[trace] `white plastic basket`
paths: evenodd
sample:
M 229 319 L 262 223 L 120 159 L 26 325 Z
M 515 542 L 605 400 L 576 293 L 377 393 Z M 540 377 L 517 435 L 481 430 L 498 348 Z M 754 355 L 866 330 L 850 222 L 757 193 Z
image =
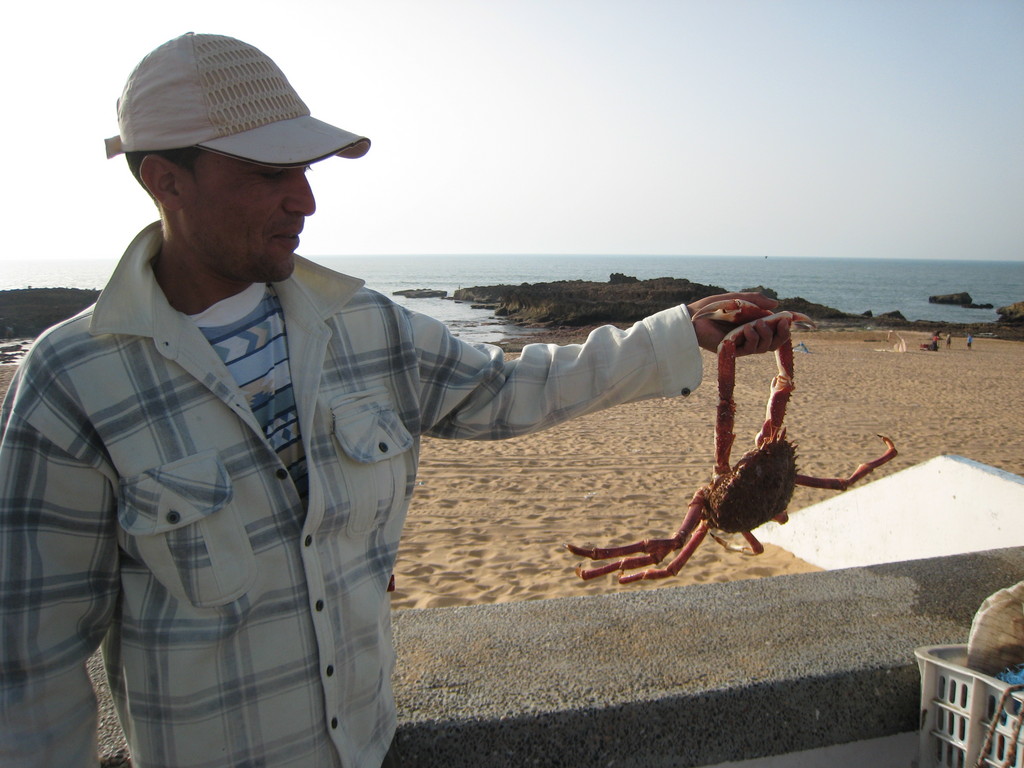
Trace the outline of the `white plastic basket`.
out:
M 918 647 L 916 654 L 922 678 L 919 768 L 974 768 L 979 765 L 988 768 L 1024 768 L 1024 734 L 1021 727 L 1024 705 L 1024 691 L 1016 690 L 1006 694 L 1011 685 L 966 667 L 967 647 L 963 645 Z

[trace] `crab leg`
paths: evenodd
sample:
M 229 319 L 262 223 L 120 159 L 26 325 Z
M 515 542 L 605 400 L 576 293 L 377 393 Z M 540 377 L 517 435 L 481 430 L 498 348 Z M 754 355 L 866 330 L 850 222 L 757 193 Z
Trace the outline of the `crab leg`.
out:
M 897 455 L 897 451 L 891 439 L 882 435 L 877 435 L 887 447 L 885 453 L 876 459 L 862 464 L 847 478 L 818 478 L 797 474 L 795 480 L 798 485 L 809 487 L 829 489 L 843 491 L 875 469 L 889 461 Z
M 756 444 L 761 445 L 768 439 L 779 432 L 782 428 L 786 411 L 794 385 L 793 373 L 794 365 L 792 342 L 785 342 L 776 352 L 776 358 L 778 373 L 772 380 L 771 389 L 766 411 L 765 423 L 756 439 Z M 793 324 L 805 327 L 814 327 L 813 321 L 802 313 L 787 311 L 782 313 L 790 318 Z
M 664 568 L 651 568 L 638 573 L 624 574 L 619 578 L 619 584 L 625 584 L 640 580 L 646 580 L 668 578 L 676 575 L 682 568 L 700 545 L 709 531 L 707 521 L 701 521 L 686 544 L 681 549 L 678 555 Z
M 647 539 L 634 544 L 616 548 L 602 549 L 598 548 L 584 549 L 566 544 L 566 548 L 575 554 L 597 560 L 601 560 L 619 556 L 622 559 L 594 568 L 584 568 L 580 565 L 576 567 L 575 572 L 582 580 L 588 580 L 619 571 L 624 571 L 657 564 L 670 552 L 680 547 L 682 541 L 673 537 L 672 539 Z M 633 557 L 622 557 L 635 553 L 644 553 Z
M 760 432 L 756 438 L 756 445 L 760 446 L 768 439 L 781 430 L 788 404 L 794 387 L 793 378 L 793 350 L 791 342 L 786 342 L 776 352 L 776 359 L 779 373 L 772 380 L 765 421 Z
M 729 472 L 731 451 L 735 438 L 734 428 L 735 414 L 734 392 L 736 351 L 734 333 L 730 333 L 721 342 L 718 352 L 718 384 L 719 398 L 715 434 L 715 464 L 714 473 L 716 477 Z
M 725 538 L 711 531 L 712 538 L 728 551 L 741 552 L 750 555 L 759 555 L 763 553 L 764 547 L 762 543 L 749 531 L 743 531 L 739 532 L 748 543 L 748 547 L 740 547 L 733 544 Z
M 594 560 L 618 558 L 615 562 L 589 569 L 577 565 L 576 572 L 580 578 L 587 580 L 618 571 L 624 571 L 659 564 L 670 552 L 681 549 L 689 554 L 680 562 L 680 556 L 675 557 L 668 567 L 676 566 L 674 573 L 679 570 L 707 533 L 706 526 L 701 520 L 705 501 L 704 488 L 694 494 L 682 523 L 676 534 L 670 539 L 648 539 L 619 547 L 607 548 L 583 548 L 569 544 L 563 545 L 574 554 Z M 644 577 L 638 574 L 620 576 L 620 583 L 626 583 Z
M 718 321 L 739 324 L 723 338 L 718 350 L 718 375 L 719 397 L 716 428 L 715 476 L 727 473 L 730 469 L 731 449 L 735 439 L 734 426 L 735 405 L 734 399 L 736 340 L 742 332 L 742 326 L 751 321 L 774 314 L 749 302 L 741 300 L 727 300 L 709 305 L 696 313 L 693 318 L 708 317 Z M 774 379 L 767 407 L 766 420 L 757 439 L 758 445 L 781 429 L 793 386 L 793 352 L 791 342 L 787 342 L 776 351 L 778 374 Z M 788 317 L 793 323 L 806 327 L 814 327 L 813 321 L 807 316 L 799 312 L 785 311 L 777 314 Z
M 731 299 L 710 304 L 693 315 L 693 320 L 706 317 L 719 322 L 737 325 L 736 329 L 729 332 L 720 343 L 718 349 L 718 380 L 719 394 L 715 438 L 715 476 L 727 473 L 730 469 L 729 459 L 735 436 L 733 431 L 735 408 L 733 397 L 735 378 L 736 339 L 743 324 L 772 314 L 769 310 L 765 310 L 750 302 L 737 299 Z

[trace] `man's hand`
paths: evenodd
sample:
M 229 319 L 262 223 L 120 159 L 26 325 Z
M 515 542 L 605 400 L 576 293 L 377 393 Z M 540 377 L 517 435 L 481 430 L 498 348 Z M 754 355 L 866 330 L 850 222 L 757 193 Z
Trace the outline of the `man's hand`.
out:
M 791 321 L 786 316 L 776 317 L 772 316 L 758 319 L 739 326 L 714 320 L 709 317 L 698 318 L 693 324 L 699 346 L 714 353 L 726 334 L 738 327 L 743 328 L 736 342 L 736 351 L 738 356 L 774 351 L 790 339 Z M 778 306 L 778 302 L 759 293 L 742 293 L 738 292 L 706 297 L 686 306 L 692 318 L 703 307 L 716 302 L 732 299 L 741 299 L 754 304 L 766 310 L 773 310 Z

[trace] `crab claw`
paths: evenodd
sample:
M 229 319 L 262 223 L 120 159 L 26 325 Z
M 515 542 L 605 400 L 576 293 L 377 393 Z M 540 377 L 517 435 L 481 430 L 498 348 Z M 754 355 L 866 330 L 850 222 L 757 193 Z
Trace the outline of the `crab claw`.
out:
M 793 326 L 796 326 L 807 329 L 813 329 L 817 327 L 813 320 L 808 316 L 802 313 L 790 310 L 784 310 L 777 313 L 777 314 L 789 317 Z
M 759 318 L 773 315 L 772 311 L 764 309 L 751 302 L 740 299 L 729 299 L 709 304 L 697 311 L 691 319 L 706 318 L 730 324 L 743 324 Z
M 775 315 L 788 317 L 794 325 L 809 328 L 816 327 L 814 321 L 808 316 L 797 311 L 787 310 L 776 312 L 762 308 L 751 302 L 740 299 L 729 299 L 710 304 L 700 309 L 693 315 L 692 320 L 705 317 L 713 320 L 736 325 L 741 325 L 754 320 Z

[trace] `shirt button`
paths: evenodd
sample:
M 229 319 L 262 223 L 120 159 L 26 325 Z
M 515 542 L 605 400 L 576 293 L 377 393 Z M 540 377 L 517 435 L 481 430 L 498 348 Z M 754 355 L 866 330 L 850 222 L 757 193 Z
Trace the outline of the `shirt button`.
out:
M 306 547 L 310 547 L 312 543 L 312 536 L 308 534 L 305 538 L 304 543 Z
M 333 665 L 328 665 L 326 668 L 326 675 L 330 677 L 331 676 L 333 676 L 334 670 L 334 669 Z
M 288 477 L 288 473 L 286 469 L 282 468 L 278 468 L 276 471 L 276 478 L 283 480 Z
M 331 720 L 331 728 L 335 730 L 338 726 L 338 719 L 334 716 Z
M 322 600 L 317 600 L 315 604 L 315 610 L 318 611 L 322 611 L 324 607 L 324 601 Z
M 691 389 L 689 388 L 683 388 L 681 391 L 681 395 L 685 397 L 685 396 L 689 396 L 691 393 Z
M 380 442 L 378 445 L 379 450 L 383 453 L 387 453 L 389 449 L 389 446 L 384 442 Z
M 174 510 L 167 511 L 167 513 L 165 518 L 168 524 L 174 525 L 178 523 L 181 518 L 180 513 Z

